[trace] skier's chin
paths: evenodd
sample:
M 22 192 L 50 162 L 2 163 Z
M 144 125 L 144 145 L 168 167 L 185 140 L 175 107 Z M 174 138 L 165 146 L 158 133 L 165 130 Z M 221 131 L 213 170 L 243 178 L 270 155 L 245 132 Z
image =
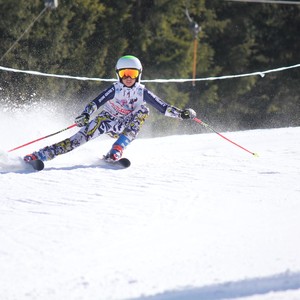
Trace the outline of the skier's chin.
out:
M 130 85 L 131 84 L 124 84 L 123 82 L 124 86 L 126 86 L 128 88 L 132 88 L 135 84 L 137 82 L 134 82 L 134 83 Z
M 123 78 L 122 81 L 123 85 L 129 88 L 132 88 L 135 84 L 137 81 L 136 79 L 133 79 L 129 77 L 127 78 Z

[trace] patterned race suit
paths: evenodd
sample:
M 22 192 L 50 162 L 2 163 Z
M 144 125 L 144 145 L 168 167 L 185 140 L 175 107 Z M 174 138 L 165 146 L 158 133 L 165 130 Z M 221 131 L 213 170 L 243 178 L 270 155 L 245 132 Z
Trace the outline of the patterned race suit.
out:
M 148 103 L 165 115 L 171 117 L 180 118 L 181 110 L 168 104 L 152 93 L 143 85 L 137 82 L 131 87 L 127 87 L 120 82 L 116 82 L 101 93 L 85 107 L 83 113 L 90 115 L 103 106 L 103 110 L 91 121 L 84 127 L 74 135 L 60 142 L 44 148 L 34 153 L 38 158 L 44 161 L 52 159 L 58 155 L 66 153 L 85 143 L 90 140 L 95 138 L 102 134 L 107 134 L 115 138 L 120 138 L 114 145 L 119 143 L 123 149 L 136 137 L 149 113 L 149 108 L 145 105 Z

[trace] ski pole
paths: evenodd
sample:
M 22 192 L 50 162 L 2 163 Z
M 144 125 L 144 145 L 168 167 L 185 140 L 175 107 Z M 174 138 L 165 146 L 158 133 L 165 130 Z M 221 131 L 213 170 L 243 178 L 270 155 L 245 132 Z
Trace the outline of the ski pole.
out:
M 256 157 L 258 157 L 258 154 L 250 151 L 249 150 L 234 142 L 228 138 L 221 134 L 215 130 L 210 126 L 201 120 L 197 118 L 194 118 L 193 120 L 198 123 L 209 129 L 220 136 L 221 137 L 231 143 L 237 146 L 247 152 L 251 154 Z
M 68 126 L 68 127 L 63 129 L 59 131 L 48 135 L 37 139 L 20 146 L 19 146 L 8 151 L 9 152 L 11 152 L 18 149 L 31 144 L 36 142 L 47 138 L 55 135 L 72 128 L 76 126 L 77 126 L 76 122 L 75 124 Z

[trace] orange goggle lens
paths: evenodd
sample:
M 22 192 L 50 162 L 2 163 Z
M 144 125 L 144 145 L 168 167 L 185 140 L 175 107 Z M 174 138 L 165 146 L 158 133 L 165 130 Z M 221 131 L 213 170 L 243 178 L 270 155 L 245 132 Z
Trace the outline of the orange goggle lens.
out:
M 139 75 L 139 71 L 136 69 L 122 69 L 118 71 L 118 74 L 120 78 L 127 77 L 131 77 L 132 79 L 136 79 Z

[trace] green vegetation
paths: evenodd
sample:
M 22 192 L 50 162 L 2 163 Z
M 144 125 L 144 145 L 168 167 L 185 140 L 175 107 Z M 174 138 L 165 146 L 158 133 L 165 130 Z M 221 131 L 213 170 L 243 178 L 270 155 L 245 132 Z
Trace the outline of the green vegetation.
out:
M 130 0 L 126 1 L 114 0 L 60 0 L 57 8 L 53 10 L 48 9 L 8 54 L 0 62 L 1 66 L 49 73 L 88 77 L 115 78 L 114 67 L 117 59 L 124 54 L 132 54 L 140 58 L 144 67 L 143 79 L 168 78 L 192 78 L 192 72 L 194 52 L 194 35 L 185 11 L 187 6 L 190 18 L 200 26 L 201 30 L 197 35 L 197 78 L 247 73 L 267 70 L 300 63 L 300 5 L 286 5 L 230 2 L 218 0 Z M 197 111 L 200 118 L 216 124 L 222 129 L 241 129 L 300 125 L 300 68 L 267 74 L 264 78 L 255 76 L 222 80 L 181 83 L 150 83 L 146 85 L 163 99 L 180 107 L 192 107 Z M 47 101 L 64 98 L 68 101 L 86 103 L 109 84 L 104 82 L 82 81 L 44 77 L 0 71 L 0 99 L 11 99 L 20 104 L 38 97 Z M 45 7 L 43 0 L 0 0 L 0 58 Z

